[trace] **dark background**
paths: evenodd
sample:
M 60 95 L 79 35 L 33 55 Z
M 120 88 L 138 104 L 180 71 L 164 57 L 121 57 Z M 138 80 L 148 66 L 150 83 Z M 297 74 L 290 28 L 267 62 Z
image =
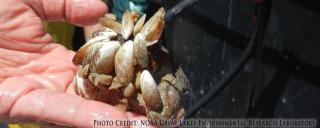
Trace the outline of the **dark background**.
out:
M 320 1 L 316 0 L 273 0 L 270 18 L 263 40 L 264 45 L 263 49 L 255 51 L 255 54 L 226 88 L 216 96 L 211 99 L 210 103 L 198 111 L 194 118 L 244 118 L 248 117 L 259 118 L 320 118 L 320 9 Z M 165 36 L 166 44 L 173 55 L 175 65 L 180 65 L 190 79 L 192 88 L 185 100 L 186 107 L 189 108 L 205 95 L 227 72 L 231 70 L 247 44 L 254 27 L 255 19 L 254 12 L 255 8 L 255 4 L 254 0 L 198 0 L 200 1 L 183 11 L 170 22 L 166 23 Z M 181 0 L 163 0 L 159 3 L 151 0 L 148 11 L 163 5 L 167 10 Z M 77 28 L 74 40 L 78 46 L 74 46 L 75 50 L 79 47 L 79 42 L 84 42 L 80 37 L 82 33 L 81 29 Z M 256 56 L 261 53 L 261 57 Z

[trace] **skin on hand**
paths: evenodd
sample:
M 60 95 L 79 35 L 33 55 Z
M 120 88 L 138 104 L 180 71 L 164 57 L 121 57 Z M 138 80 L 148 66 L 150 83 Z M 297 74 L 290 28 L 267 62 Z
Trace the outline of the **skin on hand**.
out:
M 42 24 L 42 20 L 66 21 L 80 26 L 91 25 L 97 22 L 99 17 L 103 16 L 107 9 L 106 5 L 99 0 L 1 0 L 0 5 L 2 5 L 0 9 L 0 120 L 15 121 L 42 121 L 61 125 L 77 127 L 92 127 L 95 120 L 137 120 L 146 119 L 146 117 L 130 113 L 121 112 L 112 106 L 100 102 L 87 100 L 75 95 L 71 84 L 77 69 L 71 62 L 74 52 L 68 50 L 62 46 L 53 42 L 52 37 L 44 31 Z

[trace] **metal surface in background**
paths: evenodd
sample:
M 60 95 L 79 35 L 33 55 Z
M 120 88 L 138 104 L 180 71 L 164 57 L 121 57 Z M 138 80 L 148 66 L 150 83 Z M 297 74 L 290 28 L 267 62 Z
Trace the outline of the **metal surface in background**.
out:
M 274 1 L 269 24 L 264 39 L 265 46 L 262 52 L 261 64 L 255 76 L 254 65 L 255 59 L 251 59 L 238 76 L 226 88 L 194 117 L 213 118 L 221 118 L 225 117 L 234 118 L 242 117 L 297 118 L 314 118 L 319 119 L 320 113 L 319 106 L 320 94 L 318 77 L 320 64 L 319 62 L 319 51 L 320 29 L 316 22 L 320 21 L 319 13 L 307 9 L 291 1 Z M 186 100 L 186 104 L 190 107 L 194 104 L 212 88 L 231 68 L 246 46 L 249 39 L 249 35 L 253 28 L 254 16 L 253 18 L 254 4 L 250 1 L 223 0 L 213 1 L 206 0 L 193 6 L 176 17 L 173 23 L 168 23 L 166 32 L 167 42 L 172 42 L 167 44 L 173 52 L 175 61 L 184 68 L 191 79 L 192 86 L 191 96 Z M 253 78 L 256 79 L 254 94 L 251 111 L 247 110 L 250 99 L 250 89 L 253 83 Z

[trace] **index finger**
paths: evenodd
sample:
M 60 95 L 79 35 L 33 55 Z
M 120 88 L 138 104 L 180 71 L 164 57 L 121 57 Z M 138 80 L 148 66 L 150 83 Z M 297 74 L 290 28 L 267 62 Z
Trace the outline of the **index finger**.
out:
M 107 10 L 107 6 L 100 0 L 27 0 L 26 3 L 27 4 L 36 12 L 38 16 L 45 20 L 52 20 L 59 21 L 64 20 L 70 22 L 70 23 L 83 26 L 84 25 L 89 25 L 94 23 L 98 21 L 98 18 L 103 16 L 106 12 Z

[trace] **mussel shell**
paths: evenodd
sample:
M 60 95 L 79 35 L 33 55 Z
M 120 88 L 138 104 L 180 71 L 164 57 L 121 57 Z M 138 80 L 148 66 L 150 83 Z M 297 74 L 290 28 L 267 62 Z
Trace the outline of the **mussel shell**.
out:
M 136 63 L 143 69 L 146 69 L 148 66 L 148 50 L 147 48 L 145 39 L 143 35 L 139 33 L 135 36 L 134 41 L 134 54 Z
M 74 90 L 76 93 L 77 94 L 87 99 L 90 99 L 95 100 L 97 97 L 98 92 L 96 87 L 92 85 L 91 84 L 88 79 L 86 79 L 82 78 L 79 74 L 77 74 L 74 79 Z
M 140 82 L 141 86 L 141 92 L 146 106 L 149 111 L 155 111 L 160 112 L 162 109 L 162 102 L 159 90 L 158 91 L 157 85 L 150 73 L 146 70 L 144 70 L 141 74 Z
M 120 46 L 120 43 L 117 41 L 103 41 L 101 42 L 95 43 L 91 45 L 87 48 L 84 59 L 84 64 L 90 64 L 90 71 L 94 73 L 107 74 L 108 74 L 114 70 L 114 60 L 116 52 Z
M 102 26 L 106 27 L 114 31 L 119 34 L 121 34 L 121 28 L 122 28 L 121 24 L 114 20 L 106 17 L 102 17 L 104 18 L 100 18 L 100 22 Z
M 163 100 L 163 108 L 162 115 L 167 118 L 170 118 L 175 112 L 180 105 L 180 99 L 181 99 L 179 91 L 172 85 L 169 83 L 165 81 L 163 81 L 159 84 L 158 88 L 160 91 L 161 98 L 166 100 Z
M 134 24 L 137 19 L 139 15 L 138 13 L 126 11 L 125 12 L 123 15 L 122 20 L 121 26 L 122 25 L 121 33 L 124 39 L 127 40 L 133 32 L 134 28 Z
M 139 19 L 134 27 L 134 33 L 133 31 L 135 37 L 141 30 L 144 24 L 146 18 L 146 14 L 145 14 Z
M 164 15 L 165 13 L 164 8 L 160 8 L 145 24 L 141 30 L 140 32 L 146 37 L 147 45 L 148 46 L 150 46 L 157 42 L 161 36 L 163 31 L 165 21 L 164 20 Z
M 134 71 L 135 71 L 133 62 L 134 60 L 133 41 L 130 40 L 126 42 L 120 47 L 115 56 L 115 70 L 117 78 L 121 84 L 127 85 L 131 82 L 132 82 L 134 75 Z

